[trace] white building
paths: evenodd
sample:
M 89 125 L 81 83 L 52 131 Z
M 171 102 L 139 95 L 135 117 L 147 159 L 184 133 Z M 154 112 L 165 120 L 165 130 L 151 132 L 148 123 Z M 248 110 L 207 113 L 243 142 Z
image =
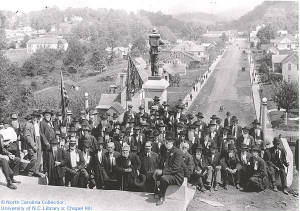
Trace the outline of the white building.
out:
M 282 66 L 282 72 L 283 80 L 287 81 L 288 82 L 299 82 L 299 59 L 297 54 L 295 53 L 293 53 L 289 55 L 281 62 Z
M 68 44 L 66 40 L 60 37 L 37 37 L 39 38 L 32 39 L 27 42 L 27 53 L 34 53 L 38 50 L 40 49 L 44 49 L 48 48 L 49 49 L 62 49 L 65 51 L 67 50 L 68 46 Z

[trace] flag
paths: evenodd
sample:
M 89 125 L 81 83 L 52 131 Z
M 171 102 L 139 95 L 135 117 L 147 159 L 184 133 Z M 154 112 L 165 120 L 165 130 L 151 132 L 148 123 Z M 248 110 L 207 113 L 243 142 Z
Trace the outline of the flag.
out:
M 61 73 L 61 99 L 62 113 L 62 117 L 63 123 L 66 123 L 67 110 L 68 106 L 69 100 L 66 89 L 65 90 L 64 84 L 62 70 Z
M 131 100 L 132 96 L 142 88 L 143 81 L 142 80 L 138 71 L 138 70 L 135 65 L 130 56 L 128 58 L 127 81 L 126 82 L 127 87 L 126 100 Z

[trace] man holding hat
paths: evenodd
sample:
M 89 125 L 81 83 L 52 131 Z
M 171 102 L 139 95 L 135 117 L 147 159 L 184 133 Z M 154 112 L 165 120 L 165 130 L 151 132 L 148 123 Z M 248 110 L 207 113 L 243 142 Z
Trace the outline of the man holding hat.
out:
M 275 137 L 273 141 L 273 147 L 270 148 L 266 150 L 264 160 L 269 163 L 269 168 L 271 175 L 271 181 L 273 186 L 273 190 L 277 192 L 278 190 L 275 181 L 275 173 L 278 173 L 280 177 L 282 186 L 283 193 L 288 194 L 287 189 L 286 172 L 284 168 L 289 166 L 289 164 L 286 159 L 286 154 L 284 150 L 280 148 L 280 139 L 276 137 Z
M 252 149 L 252 156 L 250 159 L 249 178 L 246 188 L 246 191 L 254 191 L 259 192 L 265 189 L 266 189 L 267 179 L 266 164 L 264 160 L 259 156 L 260 154 L 260 147 L 258 146 L 254 146 Z
M 171 185 L 175 184 L 180 186 L 183 182 L 184 178 L 184 170 L 182 165 L 183 161 L 183 155 L 181 151 L 173 145 L 174 143 L 174 135 L 168 133 L 166 143 L 167 153 L 166 160 L 162 169 L 158 169 L 155 171 L 153 176 L 155 180 L 160 180 L 159 190 L 160 190 L 159 196 L 159 200 L 157 201 L 156 205 L 162 205 L 164 202 L 165 198 L 165 194 L 168 186 Z

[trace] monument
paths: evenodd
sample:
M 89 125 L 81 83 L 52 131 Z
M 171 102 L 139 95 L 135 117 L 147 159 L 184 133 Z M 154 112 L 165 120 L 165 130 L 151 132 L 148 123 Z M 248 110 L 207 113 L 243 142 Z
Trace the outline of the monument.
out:
M 159 73 L 158 57 L 159 53 L 159 46 L 165 44 L 160 40 L 160 35 L 156 29 L 154 28 L 149 36 L 150 54 L 151 72 L 151 76 L 149 76 L 147 81 L 143 84 L 142 89 L 143 87 L 143 94 L 145 106 L 145 110 L 148 111 L 150 108 L 152 104 L 153 99 L 155 96 L 159 97 L 161 102 L 166 101 L 167 101 L 167 89 L 169 85 L 169 83 L 166 79 L 162 77 L 161 73 Z

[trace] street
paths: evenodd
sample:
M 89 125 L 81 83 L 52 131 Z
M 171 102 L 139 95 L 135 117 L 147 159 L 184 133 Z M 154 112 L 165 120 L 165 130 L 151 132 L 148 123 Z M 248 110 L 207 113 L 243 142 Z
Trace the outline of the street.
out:
M 238 40 L 228 47 L 227 51 L 215 70 L 212 74 L 192 105 L 189 109 L 190 112 L 195 113 L 201 111 L 205 116 L 205 121 L 209 121 L 211 115 L 215 114 L 223 119 L 227 111 L 230 111 L 232 115 L 237 116 L 241 125 L 248 125 L 254 120 L 255 114 L 251 90 L 250 78 L 248 69 L 246 67 L 246 71 L 242 72 L 242 49 L 246 47 L 246 40 Z M 221 105 L 225 108 L 221 113 L 219 110 Z

